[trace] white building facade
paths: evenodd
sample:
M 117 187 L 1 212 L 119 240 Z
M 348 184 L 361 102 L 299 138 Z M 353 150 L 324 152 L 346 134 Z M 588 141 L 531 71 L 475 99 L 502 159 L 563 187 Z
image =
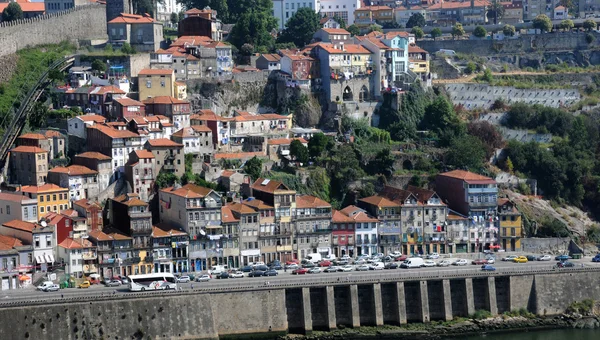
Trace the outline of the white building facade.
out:
M 357 9 L 361 8 L 361 0 L 320 0 L 320 7 L 319 11 L 323 17 L 323 15 L 326 15 L 329 17 L 333 17 L 337 16 L 341 18 L 346 22 L 347 26 L 354 24 L 355 17 L 353 12 Z
M 287 21 L 293 16 L 295 12 L 301 8 L 306 7 L 313 9 L 317 12 L 319 12 L 320 4 L 323 0 L 310 0 L 306 1 L 292 0 L 273 0 L 273 16 L 278 19 L 279 25 L 279 29 L 283 30 Z

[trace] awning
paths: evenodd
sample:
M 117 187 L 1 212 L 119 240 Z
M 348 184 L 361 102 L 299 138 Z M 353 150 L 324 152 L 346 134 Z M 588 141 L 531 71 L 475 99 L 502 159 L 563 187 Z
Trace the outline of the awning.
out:
M 43 255 L 41 256 L 37 255 L 39 256 L 36 256 L 36 262 L 39 264 L 45 263 L 46 261 Z
M 55 262 L 54 259 L 53 255 L 51 254 L 46 254 L 45 257 L 47 262 L 49 263 L 53 263 Z

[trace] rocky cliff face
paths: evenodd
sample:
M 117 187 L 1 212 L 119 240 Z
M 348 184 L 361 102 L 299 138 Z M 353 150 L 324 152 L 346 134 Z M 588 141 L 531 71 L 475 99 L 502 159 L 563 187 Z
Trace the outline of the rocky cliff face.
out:
M 2 84 L 9 80 L 12 76 L 17 66 L 18 56 L 15 54 L 12 54 L 4 56 L 0 59 L 0 84 Z

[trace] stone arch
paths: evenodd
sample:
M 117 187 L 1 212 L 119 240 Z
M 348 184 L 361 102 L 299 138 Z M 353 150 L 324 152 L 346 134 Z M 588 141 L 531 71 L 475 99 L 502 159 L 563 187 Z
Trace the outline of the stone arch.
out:
M 402 168 L 405 170 L 413 170 L 413 164 L 411 160 L 409 159 L 405 159 L 402 164 Z
M 352 101 L 353 99 L 353 94 L 351 88 L 348 86 L 346 86 L 343 91 L 343 101 Z
M 360 102 L 367 101 L 369 97 L 369 91 L 365 85 L 363 85 L 360 90 L 359 95 L 359 100 Z

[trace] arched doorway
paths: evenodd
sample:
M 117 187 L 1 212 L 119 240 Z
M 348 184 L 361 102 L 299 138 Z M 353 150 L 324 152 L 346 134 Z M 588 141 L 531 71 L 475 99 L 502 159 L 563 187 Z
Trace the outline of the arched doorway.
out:
M 352 91 L 349 86 L 346 86 L 343 91 L 343 101 L 352 101 L 353 99 L 353 95 Z
M 411 161 L 409 160 L 405 160 L 402 165 L 404 170 L 413 170 L 413 165 Z
M 359 97 L 359 101 L 362 102 L 368 100 L 369 96 L 369 92 L 366 86 L 364 85 L 363 85 L 360 90 Z

